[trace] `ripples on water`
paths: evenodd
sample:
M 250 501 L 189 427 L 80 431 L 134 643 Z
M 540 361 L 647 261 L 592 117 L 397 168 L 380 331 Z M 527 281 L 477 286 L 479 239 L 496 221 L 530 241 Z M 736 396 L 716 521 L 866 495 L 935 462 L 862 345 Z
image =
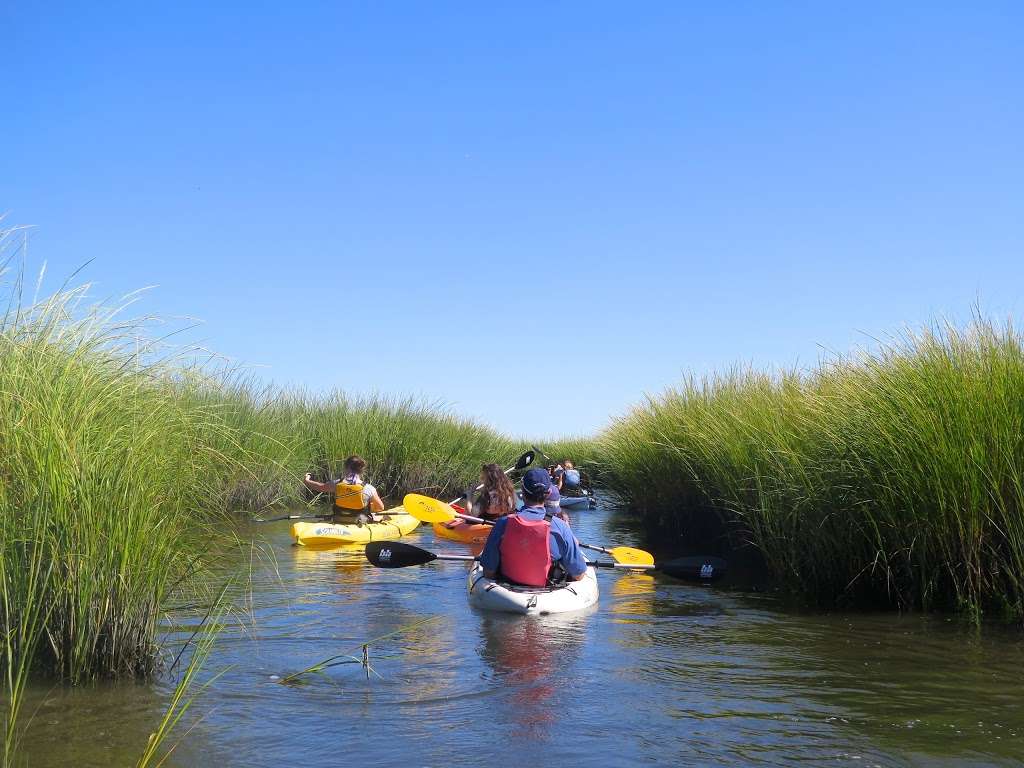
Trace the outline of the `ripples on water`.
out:
M 473 613 L 464 598 L 465 566 L 442 562 L 416 569 L 381 571 L 367 565 L 360 549 L 316 551 L 291 547 L 287 522 L 255 529 L 268 553 L 253 566 L 251 608 L 240 625 L 224 633 L 205 672 L 230 668 L 194 707 L 202 718 L 171 758 L 175 766 L 337 766 L 554 765 L 583 760 L 602 766 L 651 765 L 1018 765 L 1024 756 L 1024 714 L 1020 705 L 1024 655 L 1019 634 L 990 626 L 981 634 L 944 618 L 869 614 L 805 615 L 784 611 L 770 598 L 635 574 L 601 572 L 601 604 L 587 613 L 529 619 Z M 31 700 L 38 709 L 26 751 L 30 765 L 133 765 L 163 705 L 168 686 L 114 685 L 75 691 L 36 689 Z M 369 658 L 379 676 L 368 679 L 356 664 L 339 666 L 291 687 L 274 680 L 338 653 L 359 653 L 360 643 L 407 626 L 406 631 L 372 645 Z M 575 526 L 583 539 L 624 543 L 623 523 L 598 510 L 576 514 Z M 435 542 L 428 527 L 408 539 L 437 551 L 462 551 L 456 542 Z

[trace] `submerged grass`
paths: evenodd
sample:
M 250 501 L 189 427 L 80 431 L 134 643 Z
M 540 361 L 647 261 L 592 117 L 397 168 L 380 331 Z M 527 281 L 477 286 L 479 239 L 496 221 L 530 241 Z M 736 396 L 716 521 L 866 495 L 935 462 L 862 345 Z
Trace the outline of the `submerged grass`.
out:
M 742 370 L 707 381 L 688 381 L 615 421 L 597 440 L 606 480 L 651 521 L 685 528 L 719 515 L 735 544 L 748 540 L 759 549 L 775 582 L 820 604 L 879 603 L 903 607 L 960 609 L 977 616 L 986 608 L 1019 619 L 1024 613 L 1024 344 L 1018 332 L 977 319 L 964 331 L 947 325 L 896 339 L 874 353 L 825 363 L 811 374 L 773 376 Z

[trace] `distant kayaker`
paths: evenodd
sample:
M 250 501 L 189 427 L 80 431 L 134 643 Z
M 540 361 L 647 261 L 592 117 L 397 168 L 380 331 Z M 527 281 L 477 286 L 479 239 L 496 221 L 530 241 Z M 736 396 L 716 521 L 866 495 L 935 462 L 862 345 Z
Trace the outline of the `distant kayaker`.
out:
M 499 464 L 491 463 L 482 465 L 480 480 L 483 486 L 477 495 L 476 501 L 472 506 L 473 514 L 488 520 L 495 520 L 515 511 L 516 507 L 515 498 L 515 488 Z
M 362 475 L 366 467 L 366 461 L 358 455 L 350 455 L 344 462 L 345 475 L 337 480 L 323 483 L 313 480 L 310 473 L 306 473 L 303 483 L 314 492 L 328 494 L 334 496 L 334 511 L 336 515 L 358 515 L 365 512 L 378 513 L 384 511 L 384 505 L 375 487 L 363 481 Z
M 560 477 L 561 481 L 559 485 L 560 490 L 575 492 L 581 490 L 582 484 L 582 480 L 580 472 L 575 468 L 572 460 L 568 459 L 564 459 L 561 465 L 563 469 Z
M 552 482 L 546 494 L 544 502 L 546 513 L 549 517 L 557 517 L 567 521 L 567 517 L 562 509 L 560 505 L 561 496 L 558 487 Z
M 577 541 L 567 523 L 557 517 L 550 518 L 546 513 L 545 503 L 549 490 L 552 486 L 548 471 L 539 468 L 527 471 L 522 480 L 524 507 L 515 514 L 505 516 L 497 521 L 489 535 L 480 559 L 486 577 L 494 579 L 498 577 L 519 584 L 530 586 L 542 586 L 562 580 L 578 581 L 586 574 L 587 566 Z

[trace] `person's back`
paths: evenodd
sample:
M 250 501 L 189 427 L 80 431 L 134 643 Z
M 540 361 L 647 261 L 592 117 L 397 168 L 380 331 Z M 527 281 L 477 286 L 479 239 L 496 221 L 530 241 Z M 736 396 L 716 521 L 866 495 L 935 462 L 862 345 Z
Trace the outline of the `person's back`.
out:
M 372 513 L 379 513 L 385 509 L 378 492 L 374 486 L 363 481 L 362 474 L 366 467 L 366 462 L 359 455 L 351 455 L 344 461 L 345 475 L 337 481 L 321 483 L 312 480 L 309 473 L 305 474 L 304 485 L 317 492 L 333 495 L 333 512 L 335 516 L 356 516 L 359 521 L 372 520 Z
M 526 586 L 544 586 L 550 582 L 554 571 L 560 571 L 569 580 L 579 580 L 586 573 L 587 565 L 575 537 L 567 523 L 557 518 L 548 519 L 544 505 L 545 497 L 551 484 L 546 470 L 536 469 L 528 471 L 523 479 L 524 507 L 515 514 L 504 517 L 497 521 L 489 535 L 480 559 L 486 577 L 493 578 L 501 577 Z
M 574 466 L 572 461 L 567 459 L 563 461 L 562 482 L 562 489 L 570 491 L 575 491 L 580 489 L 582 480 L 580 472 Z
M 515 492 L 514 487 L 498 464 L 486 464 L 482 466 L 480 479 L 483 486 L 475 503 L 470 506 L 476 515 L 485 519 L 493 521 L 513 512 L 515 508 Z
M 544 505 L 547 514 L 551 517 L 558 517 L 561 513 L 560 503 L 561 497 L 559 490 L 556 486 L 552 484 L 547 492 L 545 496 Z

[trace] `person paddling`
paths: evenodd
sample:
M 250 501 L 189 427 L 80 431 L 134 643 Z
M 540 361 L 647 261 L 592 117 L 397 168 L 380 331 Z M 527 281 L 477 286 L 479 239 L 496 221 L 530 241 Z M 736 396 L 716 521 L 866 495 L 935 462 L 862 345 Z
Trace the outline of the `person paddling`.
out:
M 344 462 L 345 475 L 340 479 L 323 483 L 313 480 L 310 473 L 306 473 L 303 481 L 306 486 L 315 492 L 334 495 L 334 516 L 355 515 L 359 519 L 372 520 L 372 514 L 382 512 L 384 505 L 375 487 L 363 481 L 362 475 L 366 467 L 366 461 L 358 455 L 350 455 Z
M 557 517 L 549 518 L 545 511 L 545 499 L 552 485 L 548 471 L 539 468 L 530 470 L 523 476 L 522 487 L 524 507 L 515 514 L 503 517 L 496 522 L 487 539 L 480 560 L 485 576 L 492 579 L 499 578 L 526 586 L 545 586 L 560 580 L 578 581 L 586 574 L 587 565 L 577 541 L 567 523 Z
M 570 522 L 567 514 L 561 508 L 561 495 L 560 491 L 561 483 L 560 466 L 552 465 L 548 467 L 548 471 L 551 484 L 545 498 L 545 507 L 548 517 L 558 517 L 568 523 Z
M 562 463 L 563 470 L 561 476 L 560 490 L 568 491 L 567 495 L 578 492 L 582 489 L 582 478 L 580 472 L 574 467 L 574 463 L 570 459 L 565 459 Z
M 495 463 L 482 465 L 480 481 L 483 485 L 478 494 L 475 503 L 469 505 L 470 513 L 482 518 L 493 521 L 513 512 L 516 508 L 514 487 L 500 465 Z

